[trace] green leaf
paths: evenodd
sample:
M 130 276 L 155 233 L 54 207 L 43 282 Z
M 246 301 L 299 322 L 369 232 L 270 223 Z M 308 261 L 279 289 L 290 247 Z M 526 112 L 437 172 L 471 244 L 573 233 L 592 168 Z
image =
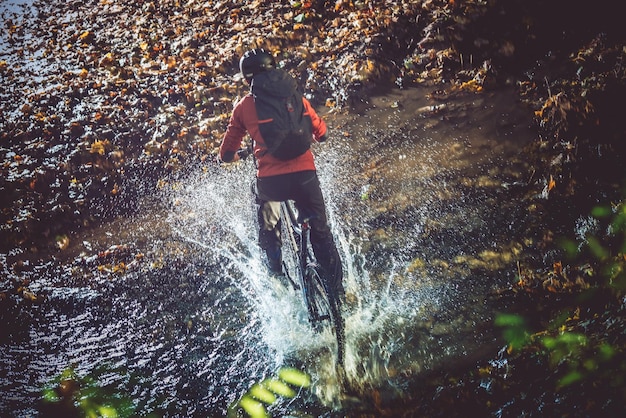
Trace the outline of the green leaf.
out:
M 603 266 L 602 271 L 604 275 L 607 278 L 612 279 L 619 276 L 622 272 L 623 271 L 622 267 L 622 263 L 614 261 L 609 261 L 611 262 L 607 262 L 605 266 Z
M 302 13 L 298 15 L 294 18 L 294 20 L 296 23 L 300 23 L 304 22 L 304 21 L 306 17 L 305 13 Z
M 507 328 L 503 333 L 505 340 L 510 344 L 512 348 L 516 349 L 520 349 L 525 345 L 528 340 L 528 336 L 524 329 L 518 328 Z
M 251 418 L 265 418 L 269 416 L 263 404 L 249 396 L 245 395 L 240 401 L 239 404 Z
M 599 348 L 599 356 L 600 356 L 602 360 L 609 360 L 614 356 L 616 352 L 615 348 L 610 345 L 611 344 L 603 343 Z
M 64 369 L 61 374 L 60 376 L 60 380 L 76 380 L 76 375 L 75 371 L 73 367 L 69 367 L 65 369 Z
M 497 326 L 504 327 L 521 326 L 525 325 L 525 320 L 522 316 L 513 314 L 498 314 L 495 319 L 495 325 Z
M 112 407 L 108 406 L 99 406 L 98 409 L 99 415 L 104 418 L 117 418 L 118 416 L 116 409 Z
M 586 370 L 591 372 L 592 371 L 596 370 L 598 366 L 596 361 L 593 359 L 587 359 L 582 362 L 583 366 Z
M 612 278 L 610 282 L 610 286 L 615 289 L 622 291 L 626 290 L 626 274 L 621 274 L 616 277 Z
M 55 390 L 48 388 L 43 391 L 43 397 L 44 401 L 49 402 L 56 402 L 60 401 L 60 397 L 57 394 Z
M 549 337 L 544 337 L 541 341 L 544 346 L 545 347 L 550 350 L 554 349 L 557 345 L 557 341 L 555 338 Z
M 586 345 L 587 341 L 587 337 L 582 334 L 570 332 L 565 332 L 559 336 L 559 340 L 564 343 L 568 345 L 580 345 L 578 346 Z
M 595 257 L 601 260 L 603 260 L 609 257 L 609 252 L 603 247 L 600 242 L 596 237 L 588 236 L 587 241 L 589 248 Z
M 281 380 L 294 386 L 304 388 L 308 388 L 311 384 L 311 380 L 310 376 L 306 373 L 297 369 L 293 368 L 284 368 L 280 370 L 278 375 Z
M 560 246 L 564 249 L 566 253 L 569 258 L 575 258 L 579 251 L 578 250 L 578 245 L 574 240 L 566 239 L 560 239 L 559 242 Z
M 613 234 L 619 234 L 617 233 L 622 232 L 626 231 L 626 214 L 622 213 L 619 213 L 613 220 L 611 224 L 611 227 L 613 231 Z
M 271 404 L 276 401 L 276 397 L 273 393 L 263 386 L 259 384 L 255 384 L 249 391 L 249 394 L 254 398 L 262 402 L 267 404 Z
M 296 394 L 294 390 L 289 386 L 285 383 L 277 379 L 267 379 L 261 383 L 262 385 L 271 391 L 278 395 L 288 398 L 293 398 Z
M 578 371 L 571 371 L 571 372 L 567 374 L 567 375 L 560 379 L 558 385 L 561 387 L 567 386 L 581 380 L 584 376 Z
M 592 209 L 591 214 L 593 217 L 598 218 L 605 218 L 611 215 L 612 213 L 611 208 L 607 206 L 597 206 Z

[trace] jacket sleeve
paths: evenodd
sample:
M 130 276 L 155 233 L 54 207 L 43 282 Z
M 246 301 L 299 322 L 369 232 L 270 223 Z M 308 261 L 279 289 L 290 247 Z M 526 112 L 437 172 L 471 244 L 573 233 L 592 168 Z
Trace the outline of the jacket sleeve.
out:
M 312 122 L 313 132 L 314 139 L 317 141 L 321 138 L 325 136 L 327 131 L 327 127 L 325 123 L 317 114 L 310 103 L 305 97 L 303 100 L 305 111 L 310 117 Z
M 229 162 L 233 160 L 236 153 L 240 148 L 244 137 L 247 132 L 244 122 L 241 103 L 240 101 L 235 107 L 232 114 L 227 128 L 220 145 L 219 152 L 220 159 L 225 162 Z

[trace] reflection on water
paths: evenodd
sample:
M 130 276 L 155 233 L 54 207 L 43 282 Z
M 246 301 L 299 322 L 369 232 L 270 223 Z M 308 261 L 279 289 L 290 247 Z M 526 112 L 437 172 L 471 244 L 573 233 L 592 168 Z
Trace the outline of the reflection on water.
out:
M 524 165 L 514 158 L 529 134 L 500 96 L 491 96 L 492 103 L 459 100 L 448 104 L 448 112 L 426 118 L 421 111 L 428 103 L 420 90 L 398 91 L 373 101 L 374 108 L 359 114 L 325 116 L 336 134 L 332 142 L 319 145 L 315 150 L 330 217 L 344 260 L 349 306 L 346 312 L 346 381 L 342 388 L 335 372 L 331 334 L 313 334 L 299 296 L 265 274 L 257 247 L 253 203 L 248 189 L 255 171 L 250 161 L 228 167 L 208 166 L 168 185 L 160 207 L 144 207 L 141 218 L 105 225 L 77 240 L 66 261 L 43 268 L 32 290 L 49 294 L 45 303 L 28 308 L 2 311 L 11 334 L 1 340 L 0 359 L 3 363 L 1 410 L 27 416 L 34 412 L 39 388 L 69 365 L 76 364 L 79 375 L 88 373 L 101 363 L 125 368 L 139 380 L 131 392 L 140 411 L 179 415 L 225 415 L 227 407 L 256 382 L 286 365 L 301 367 L 313 377 L 313 388 L 294 403 L 278 404 L 273 412 L 285 414 L 292 408 L 322 411 L 356 408 L 365 411 L 373 391 L 389 400 L 403 398 L 405 390 L 420 379 L 420 373 L 458 361 L 470 361 L 480 350 L 494 343 L 486 296 L 496 280 L 507 281 L 514 270 L 511 255 L 504 254 L 516 235 L 514 202 L 504 208 L 507 189 L 524 180 Z M 117 274 L 103 274 L 102 265 L 87 266 L 79 253 L 129 242 L 143 257 L 139 267 Z M 98 270 L 89 281 L 79 278 L 88 269 Z

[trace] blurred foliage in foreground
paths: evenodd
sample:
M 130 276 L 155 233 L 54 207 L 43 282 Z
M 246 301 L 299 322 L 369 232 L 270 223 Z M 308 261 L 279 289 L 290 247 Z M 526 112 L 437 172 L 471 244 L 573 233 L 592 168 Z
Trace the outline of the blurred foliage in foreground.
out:
M 606 381 L 613 387 L 623 386 L 626 373 L 626 364 L 625 360 L 618 361 L 618 371 L 611 367 L 623 353 L 621 347 L 602 340 L 594 335 L 585 335 L 584 331 L 579 331 L 576 322 L 579 317 L 555 318 L 551 323 L 550 329 L 539 332 L 532 333 L 523 317 L 519 315 L 501 314 L 496 317 L 496 325 L 504 329 L 504 337 L 509 345 L 508 352 L 524 350 L 534 352 L 540 357 L 539 361 L 547 360 L 550 367 L 558 376 L 556 385 L 559 389 L 585 379 L 598 379 Z
M 603 314 L 595 310 L 606 310 L 607 303 L 619 304 L 625 294 L 626 286 L 626 201 L 615 204 L 594 207 L 591 213 L 591 217 L 584 222 L 589 227 L 579 228 L 578 240 L 563 239 L 561 244 L 573 263 L 579 260 L 594 260 L 584 268 L 590 278 L 595 278 L 587 289 L 582 290 L 577 300 L 595 309 L 587 313 L 590 319 L 582 319 L 580 305 L 551 319 L 546 330 L 534 333 L 523 316 L 512 314 L 499 314 L 495 321 L 496 326 L 503 328 L 503 335 L 508 345 L 507 353 L 524 351 L 537 353 L 541 361 L 545 360 L 558 375 L 556 385 L 558 389 L 586 380 L 598 379 L 603 381 L 613 388 L 623 387 L 626 382 L 626 361 L 624 357 L 624 346 L 619 340 L 609 341 L 609 334 L 599 325 Z M 607 301 L 606 292 L 610 295 Z M 561 269 L 560 276 L 564 275 Z
M 570 258 L 575 259 L 582 254 L 596 260 L 599 274 L 601 280 L 600 285 L 606 285 L 619 296 L 623 296 L 626 289 L 626 200 L 615 205 L 599 206 L 593 208 L 589 222 L 593 227 L 590 232 L 583 231 L 581 237 L 582 243 L 572 240 L 563 240 L 562 244 Z
M 79 375 L 73 366 L 70 366 L 53 379 L 43 390 L 41 403 L 39 409 L 42 417 L 91 417 L 117 418 L 135 416 L 137 406 L 130 397 L 131 389 L 134 384 L 131 378 L 124 372 L 112 369 L 106 366 L 99 367 L 84 377 Z M 149 417 L 157 415 L 146 415 Z
M 255 384 L 236 402 L 229 406 L 228 417 L 240 417 L 242 412 L 247 416 L 254 418 L 267 418 L 271 416 L 267 410 L 265 405 L 271 406 L 277 403 L 280 397 L 286 399 L 294 399 L 298 394 L 294 388 L 299 390 L 311 387 L 311 377 L 306 373 L 294 368 L 286 367 L 279 370 L 277 377 L 267 378 L 260 382 Z
M 58 417 L 117 418 L 137 416 L 140 406 L 131 398 L 132 388 L 136 382 L 125 372 L 109 368 L 105 366 L 99 367 L 84 377 L 79 376 L 74 367 L 69 366 L 43 388 L 39 411 L 43 417 Z M 255 418 L 271 417 L 266 406 L 277 405 L 280 399 L 295 399 L 301 390 L 309 388 L 312 384 L 311 378 L 307 373 L 294 368 L 284 367 L 279 370 L 276 377 L 269 377 L 260 382 L 253 384 L 248 391 L 229 407 L 228 417 L 249 416 Z M 156 413 L 146 415 L 140 414 L 149 418 L 162 416 Z

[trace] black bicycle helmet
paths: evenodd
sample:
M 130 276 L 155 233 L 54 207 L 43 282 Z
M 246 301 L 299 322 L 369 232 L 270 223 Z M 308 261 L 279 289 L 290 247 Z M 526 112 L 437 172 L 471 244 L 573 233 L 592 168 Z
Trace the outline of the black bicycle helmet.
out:
M 262 49 L 255 49 L 245 52 L 240 61 L 240 70 L 245 79 L 250 82 L 255 75 L 259 73 L 275 67 L 275 62 L 273 56 L 264 50 Z

